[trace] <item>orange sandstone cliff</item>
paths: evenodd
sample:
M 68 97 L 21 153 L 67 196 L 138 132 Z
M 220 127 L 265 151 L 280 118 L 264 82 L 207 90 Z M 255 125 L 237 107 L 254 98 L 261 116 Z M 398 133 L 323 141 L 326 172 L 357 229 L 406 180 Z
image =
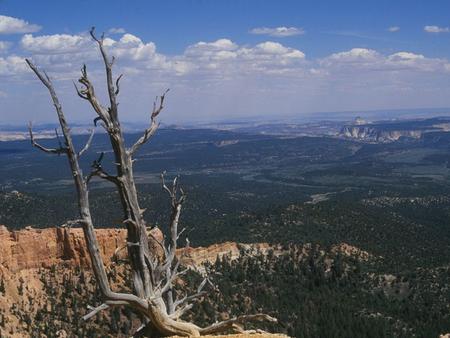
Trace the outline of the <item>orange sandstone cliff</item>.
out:
M 37 229 L 29 228 L 18 230 L 10 231 L 4 226 L 0 225 L 0 272 L 5 269 L 11 273 L 27 269 L 48 268 L 53 265 L 66 264 L 72 266 L 88 267 L 91 262 L 85 245 L 83 232 L 81 228 L 55 228 Z M 198 266 L 205 262 L 213 263 L 217 258 L 226 255 L 233 259 L 237 258 L 240 253 L 240 248 L 263 252 L 269 250 L 269 245 L 264 243 L 251 245 L 239 244 L 231 241 L 206 247 L 186 248 L 179 249 L 178 253 L 185 265 L 192 266 Z M 126 229 L 97 229 L 96 233 L 99 244 L 99 248 L 106 265 L 109 265 L 116 249 L 124 247 L 126 243 Z M 153 231 L 153 236 L 160 240 L 163 236 L 159 229 Z M 123 255 L 125 250 L 120 251 Z
M 24 315 L 29 316 L 36 322 L 38 310 L 48 310 L 49 299 L 45 290 L 49 280 L 41 277 L 46 275 L 45 270 L 50 271 L 52 267 L 56 267 L 57 283 L 54 285 L 60 289 L 54 291 L 59 295 L 63 291 L 64 278 L 78 279 L 70 273 L 74 267 L 79 267 L 89 273 L 90 258 L 86 249 L 83 232 L 81 228 L 58 228 L 34 229 L 29 227 L 25 229 L 11 231 L 0 225 L 0 278 L 6 291 L 0 293 L 0 324 L 0 337 L 16 338 L 23 337 L 31 337 L 30 327 L 24 319 Z M 207 261 L 212 263 L 219 257 L 226 255 L 233 259 L 238 258 L 240 251 L 240 245 L 231 242 L 206 247 L 192 248 L 182 248 L 177 252 L 185 265 L 201 269 L 201 264 Z M 126 229 L 98 229 L 96 232 L 99 244 L 99 248 L 106 266 L 111 266 L 111 261 L 118 248 L 123 248 L 126 243 Z M 162 240 L 162 233 L 156 228 L 152 233 L 158 240 Z M 252 335 L 252 337 L 273 338 L 283 337 L 278 335 Z M 256 244 L 251 247 L 259 247 L 262 251 L 268 246 L 264 244 Z M 122 259 L 126 254 L 126 250 L 121 250 L 119 255 Z M 57 337 L 68 337 L 60 332 Z M 247 335 L 237 335 L 236 338 L 247 337 Z
M 0 226 L 0 269 L 6 269 L 12 272 L 28 269 L 43 267 L 49 267 L 56 264 L 67 263 L 71 265 L 76 265 L 85 266 L 89 265 L 89 256 L 86 249 L 82 229 L 78 228 L 59 228 L 33 229 L 29 228 L 20 230 L 10 231 L 4 226 Z M 110 261 L 117 247 L 124 245 L 126 240 L 126 231 L 122 229 L 102 229 L 96 231 L 101 252 L 107 265 Z

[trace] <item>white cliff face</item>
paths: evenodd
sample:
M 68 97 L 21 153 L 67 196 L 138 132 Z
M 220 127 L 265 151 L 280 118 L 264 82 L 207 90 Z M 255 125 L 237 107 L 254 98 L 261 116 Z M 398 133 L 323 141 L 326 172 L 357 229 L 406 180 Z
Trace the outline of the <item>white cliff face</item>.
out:
M 353 125 L 349 126 L 344 126 L 340 132 L 340 136 L 361 140 L 376 142 L 391 142 L 396 141 L 402 137 L 414 138 L 417 139 L 421 137 L 424 132 L 428 132 L 425 130 L 381 130 L 374 126 L 362 125 Z

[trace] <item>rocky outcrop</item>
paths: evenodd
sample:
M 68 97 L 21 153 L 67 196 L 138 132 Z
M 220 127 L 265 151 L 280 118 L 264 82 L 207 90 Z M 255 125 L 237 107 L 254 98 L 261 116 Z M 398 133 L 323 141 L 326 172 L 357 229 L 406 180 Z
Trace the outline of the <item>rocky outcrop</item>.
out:
M 4 226 L 0 226 L 0 277 L 2 288 L 0 292 L 0 324 L 0 337 L 31 337 L 29 322 L 24 320 L 26 315 L 36 323 L 38 310 L 50 311 L 53 303 L 61 301 L 61 296 L 65 289 L 65 281 L 73 281 L 67 284 L 72 288 L 78 284 L 78 274 L 73 274 L 80 265 L 88 290 L 85 292 L 94 292 L 88 287 L 93 287 L 90 271 L 90 259 L 86 249 L 82 228 L 56 228 L 38 229 L 28 228 L 14 231 L 10 231 Z M 248 252 L 268 252 L 269 245 L 265 244 L 243 245 L 231 242 L 216 244 L 209 247 L 183 248 L 178 251 L 178 256 L 183 259 L 183 264 L 201 270 L 202 263 L 208 262 L 213 263 L 217 257 L 227 256 L 232 259 L 238 258 L 242 249 Z M 126 229 L 97 229 L 96 234 L 98 239 L 100 251 L 111 275 L 111 282 L 114 288 L 124 284 L 124 266 L 119 264 L 111 265 L 112 257 L 117 253 L 117 248 L 123 248 L 126 243 Z M 253 337 L 268 338 L 286 338 L 282 335 L 260 334 L 240 334 L 220 337 L 241 338 Z M 163 238 L 160 230 L 156 229 L 151 232 L 159 241 Z M 73 336 L 69 331 L 60 330 L 58 337 Z M 126 250 L 120 250 L 119 258 L 126 258 Z M 48 292 L 49 285 L 56 288 L 54 294 Z M 64 323 L 56 321 L 52 325 L 59 327 Z M 158 248 L 152 247 L 152 251 L 157 253 Z
M 59 264 L 69 264 L 73 266 L 77 265 L 83 267 L 89 266 L 90 260 L 85 244 L 83 232 L 81 228 L 54 228 L 38 229 L 28 228 L 20 230 L 10 231 L 4 226 L 0 226 L 0 270 L 5 269 L 11 272 L 42 267 L 48 267 Z M 126 242 L 126 229 L 98 229 L 96 232 L 100 251 L 106 264 L 109 264 L 117 248 L 123 247 Z M 154 236 L 161 238 L 163 234 L 158 230 L 154 230 Z
M 5 269 L 13 273 L 18 271 L 43 267 L 48 268 L 53 265 L 62 264 L 85 267 L 89 266 L 90 260 L 85 244 L 82 228 L 54 228 L 38 229 L 28 228 L 20 230 L 10 231 L 4 226 L 0 226 L 0 270 Z M 182 259 L 184 265 L 191 266 L 199 266 L 206 262 L 213 263 L 219 257 L 227 256 L 231 259 L 236 259 L 242 250 L 266 253 L 270 246 L 264 243 L 251 245 L 232 242 L 219 243 L 206 247 L 191 247 L 179 249 L 178 254 Z M 106 265 L 109 265 L 117 249 L 123 248 L 126 243 L 126 229 L 97 229 L 96 233 L 99 244 L 99 248 Z M 160 229 L 154 229 L 152 234 L 161 241 L 162 235 Z M 121 250 L 121 256 L 126 255 L 126 250 Z
M 82 228 L 54 228 L 38 229 L 28 228 L 20 230 L 10 231 L 4 226 L 0 226 L 0 271 L 7 270 L 11 273 L 28 269 L 48 268 L 53 265 L 64 264 L 70 266 L 89 267 L 90 259 L 85 244 Z M 279 246 L 262 243 L 244 244 L 233 242 L 225 242 L 204 247 L 190 247 L 178 249 L 177 255 L 181 258 L 183 265 L 194 267 L 201 270 L 204 263 L 214 263 L 216 259 L 226 256 L 232 260 L 237 259 L 243 250 L 248 254 L 266 254 L 271 250 L 276 256 L 284 252 Z M 113 257 L 118 249 L 125 248 L 126 240 L 126 229 L 97 229 L 96 233 L 99 244 L 99 248 L 106 265 L 110 264 Z M 339 252 L 347 256 L 356 256 L 363 260 L 367 260 L 370 255 L 366 252 L 345 243 L 335 245 L 331 247 L 332 252 Z M 162 232 L 157 228 L 152 230 L 153 237 L 162 240 Z M 311 245 L 306 244 L 303 248 L 306 256 Z M 126 250 L 120 250 L 120 258 L 126 258 Z M 155 246 L 152 250 L 159 251 L 159 247 Z
M 421 137 L 424 131 L 420 130 L 386 130 L 380 129 L 374 126 L 366 125 L 350 125 L 348 126 L 344 126 L 340 132 L 340 136 L 361 140 L 377 142 L 389 142 L 396 141 L 403 137 L 418 139 Z
M 273 247 L 266 243 L 243 244 L 234 242 L 225 242 L 218 244 L 214 244 L 207 247 L 195 247 L 183 248 L 179 250 L 178 254 L 181 258 L 184 265 L 200 268 L 205 263 L 214 263 L 218 258 L 222 258 L 225 256 L 232 260 L 239 258 L 242 250 L 255 254 L 260 253 L 264 254 L 268 252 L 269 249 L 279 250 L 275 247 Z
M 351 123 L 343 126 L 339 134 L 339 136 L 370 142 L 391 142 L 396 141 L 402 138 L 417 139 L 421 139 L 427 134 L 441 134 L 450 131 L 450 121 L 447 117 L 438 118 L 420 119 L 409 119 L 395 120 L 379 121 L 370 123 L 361 119 L 357 119 Z

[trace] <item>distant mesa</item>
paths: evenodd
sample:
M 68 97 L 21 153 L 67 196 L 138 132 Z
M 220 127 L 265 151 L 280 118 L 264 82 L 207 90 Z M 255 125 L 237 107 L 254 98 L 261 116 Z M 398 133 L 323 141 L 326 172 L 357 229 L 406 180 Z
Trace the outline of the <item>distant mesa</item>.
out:
M 412 139 L 418 139 L 422 138 L 424 134 L 440 132 L 446 132 L 450 131 L 450 118 L 439 117 L 435 118 L 423 119 L 396 120 L 372 122 L 368 122 L 359 117 L 358 117 L 351 123 L 343 126 L 339 134 L 340 137 L 355 139 L 370 142 L 392 142 L 407 138 Z

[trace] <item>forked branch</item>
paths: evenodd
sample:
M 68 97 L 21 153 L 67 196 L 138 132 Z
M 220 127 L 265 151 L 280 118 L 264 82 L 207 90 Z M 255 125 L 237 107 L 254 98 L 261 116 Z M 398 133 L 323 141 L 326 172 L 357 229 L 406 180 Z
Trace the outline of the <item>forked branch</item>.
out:
M 117 176 L 114 176 L 109 174 L 103 169 L 102 165 L 102 161 L 104 157 L 104 152 L 101 152 L 98 158 L 99 159 L 94 160 L 91 166 L 91 171 L 89 175 L 88 175 L 86 179 L 86 183 L 89 183 L 94 176 L 97 176 L 101 178 L 111 182 L 115 184 L 119 183 Z
M 159 125 L 157 122 L 157 118 L 163 109 L 164 105 L 165 96 L 169 90 L 168 88 L 161 96 L 157 97 L 153 104 L 153 109 L 150 118 L 150 126 L 145 130 L 143 135 L 137 140 L 133 146 L 129 149 L 128 154 L 132 155 L 144 144 L 154 135 Z M 158 97 L 159 99 L 159 105 L 157 105 Z
M 44 152 L 54 154 L 58 154 L 58 155 L 62 154 L 67 153 L 67 147 L 64 147 L 60 145 L 58 148 L 49 148 L 45 147 L 40 144 L 35 140 L 34 135 L 32 129 L 32 124 L 30 121 L 28 127 L 31 143 L 32 145 L 37 148 Z
M 117 106 L 118 106 L 116 97 L 119 91 L 119 87 L 118 86 L 121 76 L 116 80 L 116 84 L 117 90 L 114 86 L 112 71 L 112 67 L 114 63 L 115 59 L 114 57 L 110 58 L 109 57 L 104 47 L 104 34 L 102 34 L 100 38 L 97 38 L 95 34 L 95 27 L 91 27 L 90 34 L 94 41 L 96 41 L 100 50 L 105 66 L 107 87 L 110 101 L 110 106 L 108 110 L 110 120 L 114 123 L 118 123 L 118 111 Z
M 81 76 L 77 81 L 83 86 L 81 89 L 77 87 L 75 83 L 74 84 L 75 88 L 77 92 L 78 96 L 89 102 L 98 116 L 98 118 L 102 120 L 107 127 L 111 127 L 111 121 L 109 115 L 108 109 L 103 106 L 97 98 L 96 96 L 94 87 L 89 78 L 86 65 L 81 68 Z
M 109 58 L 104 45 L 104 35 L 97 39 L 93 27 L 90 33 L 99 48 L 103 59 L 106 72 L 106 81 L 110 104 L 108 108 L 104 107 L 97 98 L 85 65 L 81 68 L 80 89 L 75 85 L 78 96 L 89 102 L 98 116 L 94 120 L 95 125 L 100 121 L 107 131 L 112 147 L 116 169 L 116 177 L 107 173 L 102 166 L 103 153 L 93 162 L 90 174 L 85 178 L 80 167 L 79 158 L 89 147 L 92 141 L 93 133 L 89 137 L 86 144 L 80 151 L 76 152 L 63 111 L 50 79 L 45 72 L 41 72 L 27 59 L 28 64 L 49 91 L 56 110 L 64 139 L 64 143 L 60 143 L 60 148 L 52 149 L 44 147 L 35 141 L 30 124 L 30 136 L 33 146 L 50 153 L 58 153 L 63 152 L 67 155 L 77 193 L 80 217 L 76 222 L 82 225 L 89 254 L 91 258 L 93 270 L 104 302 L 98 306 L 90 308 L 90 312 L 83 317 L 85 320 L 112 306 L 122 305 L 131 307 L 145 319 L 141 332 L 150 331 L 151 336 L 165 337 L 174 335 L 183 336 L 195 336 L 232 330 L 243 331 L 242 323 L 249 320 L 265 320 L 276 322 L 275 318 L 263 314 L 240 316 L 203 328 L 191 323 L 180 320 L 180 316 L 193 307 L 191 302 L 206 294 L 204 288 L 210 280 L 206 279 L 202 281 L 195 294 L 174 301 L 173 285 L 177 277 L 187 270 L 178 271 L 182 260 L 176 257 L 177 243 L 183 230 L 179 231 L 178 226 L 181 210 L 187 196 L 180 186 L 178 177 L 174 178 L 169 187 L 161 174 L 162 189 L 167 192 L 170 198 L 171 211 L 169 227 L 169 242 L 167 246 L 163 241 L 155 241 L 163 248 L 164 257 L 159 256 L 149 248 L 149 239 L 155 239 L 147 234 L 147 225 L 143 217 L 143 211 L 140 207 L 132 167 L 132 155 L 155 134 L 158 127 L 157 119 L 164 107 L 165 96 L 168 90 L 155 100 L 150 117 L 150 124 L 143 134 L 130 149 L 126 148 L 122 130 L 119 122 L 117 96 L 120 91 L 120 75 L 114 82 L 112 72 L 115 57 Z M 88 192 L 88 184 L 93 176 L 98 176 L 116 184 L 120 197 L 124 214 L 124 223 L 127 227 L 127 249 L 133 283 L 133 293 L 119 293 L 112 291 L 103 262 L 91 217 Z

